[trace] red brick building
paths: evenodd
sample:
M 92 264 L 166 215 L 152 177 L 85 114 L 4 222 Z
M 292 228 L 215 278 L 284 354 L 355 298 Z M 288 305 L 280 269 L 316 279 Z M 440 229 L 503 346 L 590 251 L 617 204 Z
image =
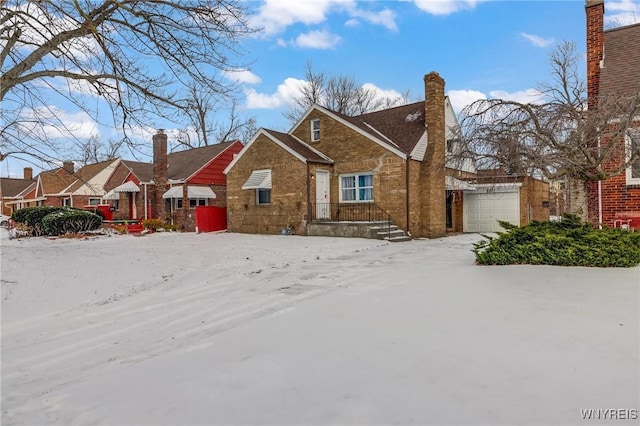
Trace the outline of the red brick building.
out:
M 640 95 L 640 24 L 604 30 L 605 0 L 586 0 L 587 79 L 589 109 L 597 108 L 601 99 L 610 96 L 625 97 Z M 599 182 L 589 182 L 587 186 L 588 220 L 595 225 L 600 224 L 611 227 L 618 227 L 625 225 L 640 228 L 640 158 L 621 174 Z M 604 131 L 599 141 L 600 145 L 617 144 L 615 156 L 603 166 L 607 171 L 616 170 L 627 160 L 631 158 L 632 152 L 640 150 L 640 114 L 632 122 L 624 137 L 611 138 L 611 130 L 620 124 L 612 122 L 610 128 Z

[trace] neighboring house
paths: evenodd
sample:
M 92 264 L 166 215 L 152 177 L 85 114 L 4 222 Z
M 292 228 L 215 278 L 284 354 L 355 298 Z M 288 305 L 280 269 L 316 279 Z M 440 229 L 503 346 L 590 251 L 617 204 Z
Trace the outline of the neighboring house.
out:
M 233 159 L 243 148 L 243 144 L 237 140 L 167 154 L 167 135 L 160 130 L 153 138 L 153 151 L 152 180 L 155 184 L 153 188 L 149 187 L 147 196 L 153 206 L 152 211 L 153 217 L 168 220 L 173 224 L 184 230 L 191 231 L 195 230 L 195 222 L 194 211 L 196 206 L 226 207 L 226 177 L 223 172 Z
M 471 161 L 456 164 L 446 160 L 446 152 L 455 149 L 457 120 L 444 91 L 444 81 L 436 72 L 425 75 L 425 101 L 353 117 L 346 116 L 317 105 L 312 106 L 287 134 L 261 128 L 225 171 L 227 176 L 228 227 L 230 231 L 257 233 L 276 233 L 292 229 L 297 233 L 308 233 L 314 223 L 331 221 L 363 222 L 389 219 L 396 225 L 416 237 L 439 237 L 450 231 L 463 231 L 464 217 L 473 217 L 474 213 L 464 207 L 464 192 L 477 187 L 466 181 L 475 177 L 475 169 Z
M 60 206 L 80 208 L 91 205 L 93 206 L 102 204 L 102 198 L 105 194 L 105 184 L 121 161 L 120 159 L 113 159 L 102 162 L 87 165 L 74 172 L 72 163 L 67 163 L 60 169 L 53 171 L 40 173 L 37 180 L 36 193 L 36 198 L 44 198 L 43 205 L 52 206 Z
M 123 160 L 117 165 L 104 186 L 106 192 L 102 198 L 103 202 L 111 205 L 113 220 L 145 219 L 158 218 L 169 222 L 182 230 L 195 231 L 195 206 L 226 207 L 226 178 L 223 171 L 244 146 L 240 141 L 232 141 L 171 153 L 167 153 L 167 135 L 160 130 L 153 138 L 153 163 L 148 163 Z
M 586 5 L 587 73 L 589 108 L 597 108 L 600 97 L 613 95 L 623 97 L 640 93 L 640 24 L 626 26 L 605 31 L 603 28 L 605 7 L 603 0 L 587 0 Z M 611 227 L 618 227 L 631 224 L 640 229 L 640 159 L 623 173 L 600 182 L 590 182 L 587 187 L 589 221 L 595 225 L 600 224 Z M 640 117 L 637 117 L 624 141 L 614 141 L 604 132 L 600 140 L 600 144 L 618 143 L 625 148 L 620 150 L 618 161 L 622 161 L 629 154 L 632 144 L 640 145 Z M 615 170 L 620 163 L 613 161 L 604 166 Z
M 33 179 L 33 169 L 25 166 L 24 171 L 23 179 L 15 178 L 0 178 L 0 202 L 1 204 L 0 213 L 4 215 L 11 216 L 13 212 L 21 208 L 40 205 L 44 199 L 37 200 L 35 196 L 36 180 Z

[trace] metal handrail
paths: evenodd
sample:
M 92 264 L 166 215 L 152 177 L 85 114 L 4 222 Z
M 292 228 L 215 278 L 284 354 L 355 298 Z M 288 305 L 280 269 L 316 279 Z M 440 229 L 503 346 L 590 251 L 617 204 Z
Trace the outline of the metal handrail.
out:
M 311 203 L 311 221 L 353 221 L 378 222 L 387 221 L 391 216 L 378 205 L 373 203 Z

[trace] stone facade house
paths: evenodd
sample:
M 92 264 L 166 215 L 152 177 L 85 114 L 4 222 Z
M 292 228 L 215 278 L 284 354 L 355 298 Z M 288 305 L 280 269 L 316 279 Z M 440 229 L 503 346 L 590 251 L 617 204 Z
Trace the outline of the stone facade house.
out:
M 230 231 L 256 233 L 280 233 L 284 229 L 308 234 L 310 225 L 320 221 L 389 221 L 416 237 L 440 237 L 450 230 L 462 230 L 462 191 L 469 185 L 461 179 L 472 177 L 475 171 L 472 163 L 467 170 L 455 170 L 447 167 L 446 157 L 447 143 L 455 144 L 454 133 L 448 127 L 458 125 L 444 90 L 445 82 L 436 72 L 425 75 L 425 101 L 357 116 L 346 116 L 317 105 L 310 108 L 287 134 L 261 128 L 226 170 L 227 183 L 228 227 Z
M 604 31 L 605 2 L 601 0 L 587 0 L 586 5 L 587 78 L 589 108 L 597 108 L 600 99 L 607 96 L 614 96 L 622 98 L 632 96 L 640 96 L 640 24 L 630 25 Z M 623 173 L 600 182 L 590 182 L 587 186 L 588 220 L 595 225 L 600 224 L 611 227 L 633 227 L 640 230 L 640 158 Z M 604 130 L 599 141 L 602 146 L 615 143 L 620 146 L 616 151 L 618 156 L 604 166 L 609 170 L 615 170 L 627 156 L 631 155 L 632 147 L 640 148 L 640 116 L 637 116 L 624 140 L 612 140 L 611 132 L 616 123 L 611 123 L 612 128 Z

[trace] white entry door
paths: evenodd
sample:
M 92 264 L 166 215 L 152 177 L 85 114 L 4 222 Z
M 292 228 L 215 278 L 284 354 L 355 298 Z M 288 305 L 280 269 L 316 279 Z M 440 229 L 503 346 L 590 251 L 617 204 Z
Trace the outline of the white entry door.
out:
M 330 198 L 330 174 L 328 171 L 320 170 L 316 170 L 316 219 L 331 219 Z

